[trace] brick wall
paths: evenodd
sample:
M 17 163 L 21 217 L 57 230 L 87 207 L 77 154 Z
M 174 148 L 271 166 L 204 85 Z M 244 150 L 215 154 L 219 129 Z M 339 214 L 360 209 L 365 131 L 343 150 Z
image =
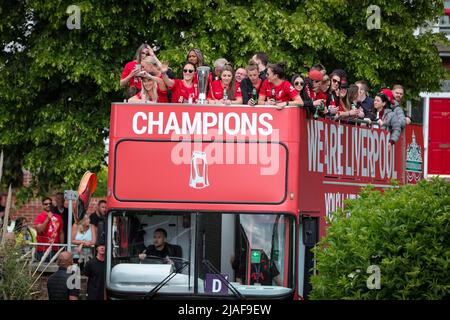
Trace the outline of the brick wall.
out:
M 27 204 L 22 206 L 19 208 L 12 207 L 11 213 L 12 219 L 16 219 L 16 218 L 21 216 L 26 217 L 29 222 L 33 222 L 35 218 L 43 209 L 41 199 L 31 199 Z M 95 211 L 97 204 L 99 200 L 107 200 L 104 198 L 91 198 L 91 199 L 88 211 L 86 211 L 90 213 Z M 54 205 L 56 203 L 54 197 L 51 197 Z M 68 207 L 68 201 L 66 201 L 64 206 Z M 73 205 L 75 208 L 76 203 L 73 201 Z M 13 197 L 13 203 L 15 203 L 15 197 Z

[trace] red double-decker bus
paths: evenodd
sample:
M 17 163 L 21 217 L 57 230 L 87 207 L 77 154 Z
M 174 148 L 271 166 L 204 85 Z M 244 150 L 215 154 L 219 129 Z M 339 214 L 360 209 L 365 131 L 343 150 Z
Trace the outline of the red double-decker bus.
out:
M 311 249 L 325 233 L 326 217 L 332 219 L 332 212 L 342 205 L 345 199 L 357 197 L 360 188 L 370 183 L 379 188 L 390 187 L 390 179 L 413 182 L 422 177 L 422 128 L 411 124 L 394 147 L 389 146 L 389 132 L 382 130 L 324 120 L 314 120 L 304 109 L 294 107 L 281 110 L 265 107 L 170 104 L 112 104 L 109 147 L 107 272 L 106 283 L 108 297 L 113 299 L 158 298 L 232 299 L 236 298 L 295 299 L 306 297 L 310 289 L 309 278 L 315 265 Z M 155 230 L 161 228 L 166 231 L 171 253 L 168 257 L 149 256 L 147 250 L 152 243 Z

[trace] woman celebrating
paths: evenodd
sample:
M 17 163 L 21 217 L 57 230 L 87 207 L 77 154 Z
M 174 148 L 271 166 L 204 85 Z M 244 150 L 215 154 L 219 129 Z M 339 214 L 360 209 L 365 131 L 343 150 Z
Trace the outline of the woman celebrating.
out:
M 187 62 L 183 68 L 183 79 L 171 79 L 167 76 L 163 69 L 163 80 L 166 85 L 172 92 L 172 103 L 195 103 L 198 98 L 198 87 L 197 83 L 194 83 L 195 66 L 192 62 Z
M 168 98 L 167 89 L 166 85 L 163 80 L 162 66 L 161 62 L 157 59 L 156 55 L 151 57 L 148 57 L 142 60 L 142 68 L 148 73 L 144 76 L 151 76 L 151 78 L 157 82 L 157 91 L 158 97 L 157 102 L 162 103 L 169 103 Z
M 127 92 L 133 92 L 133 90 L 135 95 L 142 88 L 139 76 L 141 72 L 141 61 L 148 56 L 154 55 L 154 52 L 148 44 L 143 44 L 137 49 L 134 60 L 127 63 L 124 68 L 121 75 L 120 84 L 121 87 L 127 87 Z
M 220 80 L 216 80 L 211 83 L 211 89 L 208 93 L 208 103 L 213 104 L 242 104 L 243 101 L 240 86 L 235 80 L 233 72 L 233 68 L 228 64 L 226 64 L 219 74 Z
M 148 75 L 144 77 L 142 77 L 142 90 L 128 100 L 128 102 L 141 102 L 145 103 L 154 102 L 154 103 L 158 102 L 157 83 L 154 76 Z
M 286 80 L 284 80 L 285 76 L 284 68 L 284 64 L 279 63 L 277 64 L 269 64 L 267 72 L 267 79 L 263 82 L 259 98 L 258 104 L 276 105 L 277 109 L 282 109 L 289 105 L 303 105 L 303 102 L 300 96 L 293 86 Z

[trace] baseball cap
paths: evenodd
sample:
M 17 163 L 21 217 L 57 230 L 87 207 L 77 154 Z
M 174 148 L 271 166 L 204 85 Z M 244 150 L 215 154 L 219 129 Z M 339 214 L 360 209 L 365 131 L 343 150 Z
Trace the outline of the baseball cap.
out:
M 322 72 L 321 72 L 317 70 L 311 70 L 309 73 L 309 78 L 314 81 L 321 81 L 323 80 L 323 76 Z
M 391 90 L 387 88 L 383 88 L 380 92 L 381 93 L 383 93 L 389 100 L 392 105 L 395 103 L 394 95 L 393 94 Z

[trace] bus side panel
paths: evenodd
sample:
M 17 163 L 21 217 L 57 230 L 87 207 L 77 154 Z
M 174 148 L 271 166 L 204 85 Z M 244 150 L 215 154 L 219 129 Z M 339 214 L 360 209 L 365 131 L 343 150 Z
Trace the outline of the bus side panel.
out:
M 429 105 L 429 129 L 428 144 L 428 174 L 450 175 L 450 160 L 449 162 L 450 154 L 450 98 L 430 98 Z

